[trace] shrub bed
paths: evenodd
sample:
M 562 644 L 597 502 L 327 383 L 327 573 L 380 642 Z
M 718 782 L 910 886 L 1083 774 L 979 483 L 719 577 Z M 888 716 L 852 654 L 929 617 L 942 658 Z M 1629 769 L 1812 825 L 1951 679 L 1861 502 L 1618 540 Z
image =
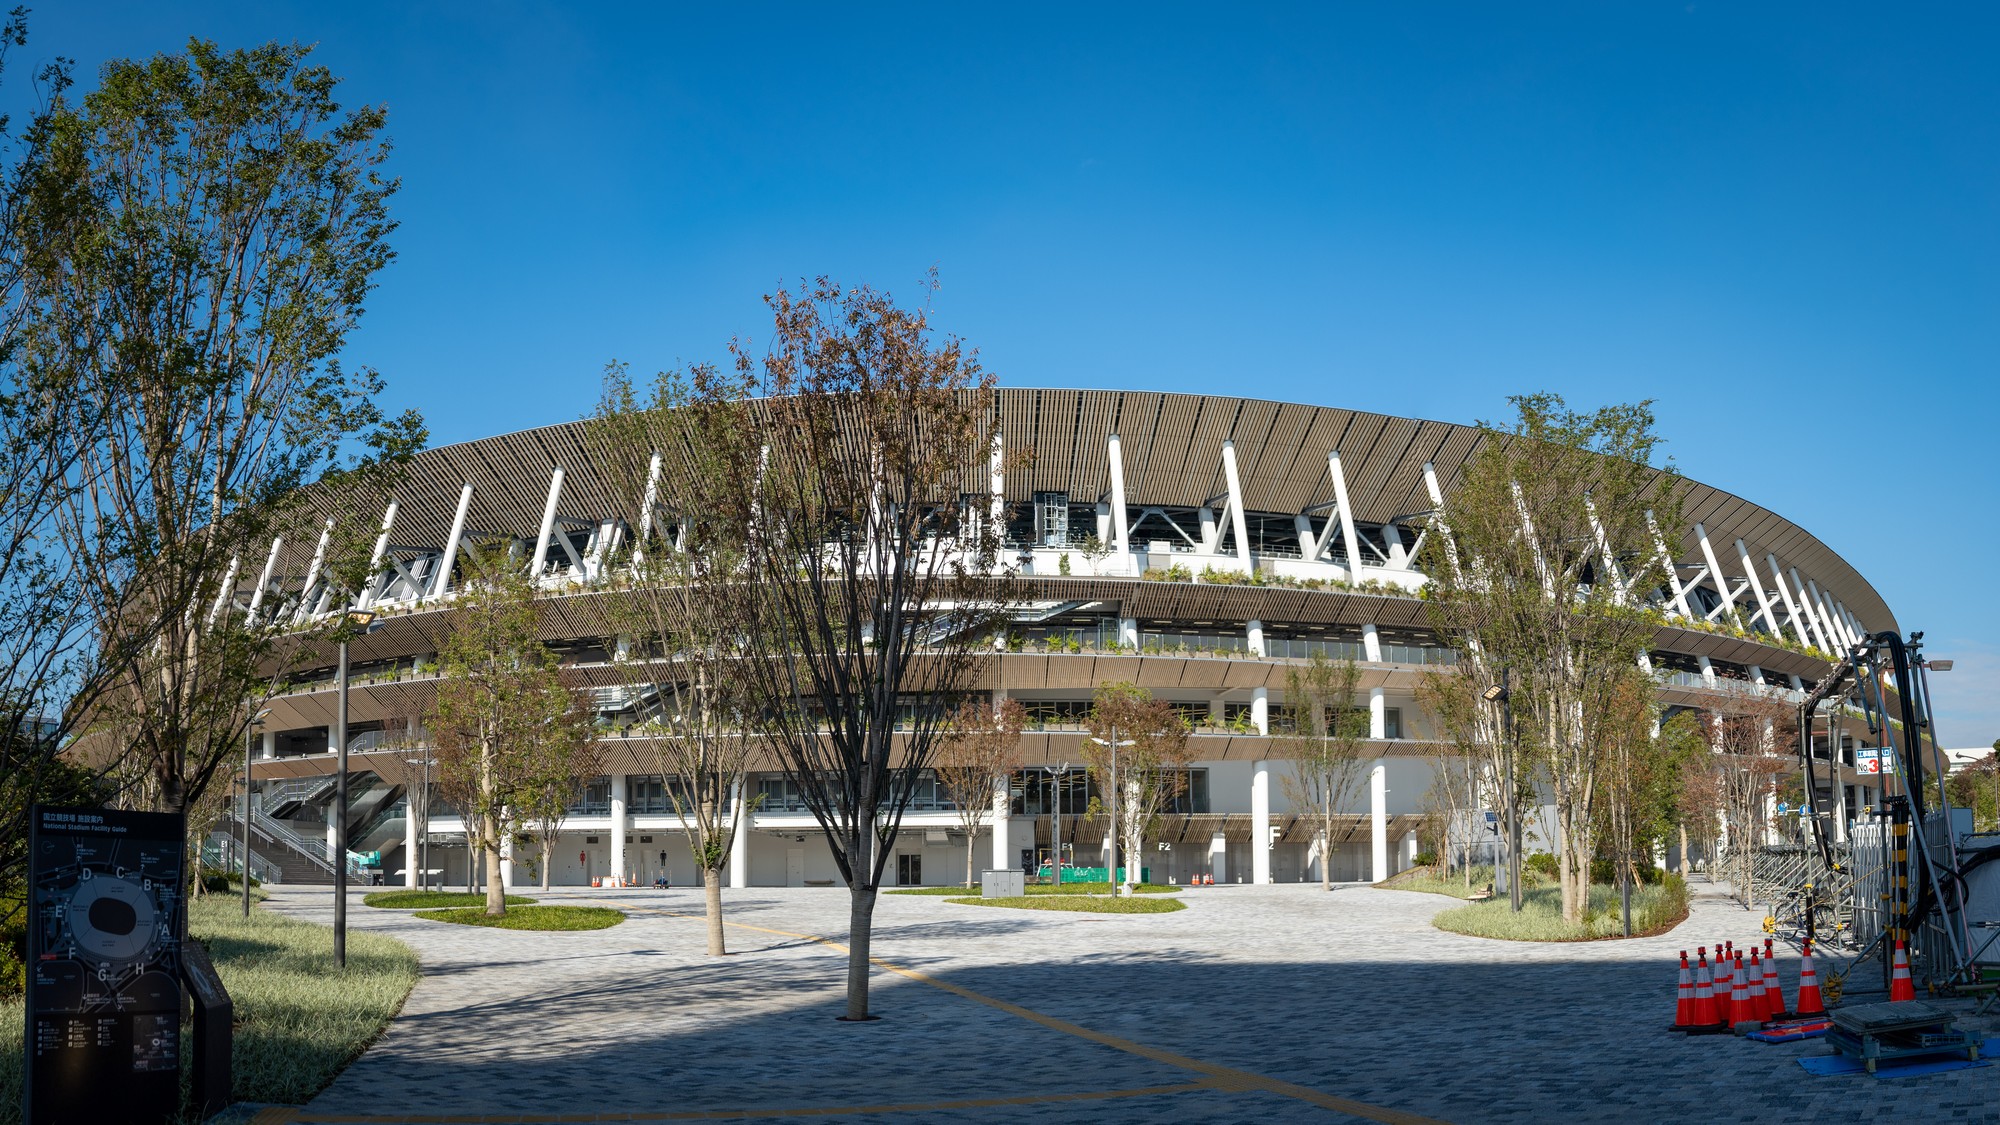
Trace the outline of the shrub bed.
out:
M 1054 911 L 1133 914 L 1166 913 L 1185 909 L 1185 904 L 1177 899 L 1160 897 L 1122 897 L 1047 894 L 1012 897 L 961 897 L 945 899 L 952 904 Z
M 1505 897 L 1444 910 L 1431 919 L 1436 928 L 1472 936 L 1521 941 L 1579 941 L 1624 937 L 1619 892 L 1615 886 L 1591 885 L 1584 921 L 1580 926 L 1562 920 L 1560 890 L 1554 887 L 1524 888 L 1522 912 L 1514 913 Z M 1687 918 L 1688 904 L 1685 882 L 1675 875 L 1656 885 L 1637 885 L 1632 888 L 1633 936 L 1649 936 L 1669 930 Z
M 368 906 L 385 909 L 410 909 L 485 906 L 486 896 L 482 893 L 412 890 L 401 890 L 370 893 L 363 898 L 363 903 Z M 505 902 L 509 907 L 533 904 L 536 900 L 530 896 L 505 895 Z
M 514 930 L 545 931 L 579 931 L 605 929 L 625 921 L 625 915 L 616 909 L 599 907 L 530 905 L 508 910 L 504 915 L 492 916 L 485 913 L 483 907 L 417 911 L 414 917 L 448 923 Z

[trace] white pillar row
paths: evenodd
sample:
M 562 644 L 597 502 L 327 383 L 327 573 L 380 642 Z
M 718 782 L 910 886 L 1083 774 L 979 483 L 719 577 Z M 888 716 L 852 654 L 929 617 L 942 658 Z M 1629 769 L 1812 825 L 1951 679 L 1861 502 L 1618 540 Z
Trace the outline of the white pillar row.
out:
M 1797 603 L 1814 637 L 1813 644 L 1828 652 L 1837 654 L 1840 647 L 1820 620 L 1809 596 L 1806 584 L 1795 566 L 1789 569 L 1793 589 L 1797 596 Z
M 1362 644 L 1364 651 L 1364 660 L 1377 663 L 1383 661 L 1378 628 L 1373 622 L 1361 625 Z
M 1774 554 L 1767 552 L 1766 560 L 1771 572 L 1774 584 L 1786 609 L 1790 625 L 1800 644 L 1806 646 L 1810 646 L 1814 643 L 1808 632 L 1806 619 L 1802 615 L 1789 587 L 1785 581 L 1783 573 Z
M 627 778 L 623 773 L 612 773 L 610 777 L 611 860 L 609 875 L 622 882 L 628 875 L 626 850 L 628 821 Z
M 1719 614 L 1725 614 L 1741 623 L 1735 605 L 1735 598 L 1729 588 L 1729 584 L 1703 524 L 1697 522 L 1695 526 L 1696 536 L 1720 601 Z
M 1385 764 L 1379 758 L 1370 769 L 1369 782 L 1372 875 L 1371 881 L 1380 882 L 1390 877 L 1387 831 L 1386 797 L 1387 793 Z
M 1263 622 L 1254 619 L 1247 622 L 1247 645 L 1249 654 L 1253 656 L 1266 656 Z
M 1838 643 L 1836 654 L 1847 646 L 1848 640 L 1844 628 L 1833 613 L 1827 599 L 1814 580 L 1807 578 L 1806 583 L 1811 602 L 1828 634 Z
M 1362 562 L 1359 546 L 1359 538 L 1355 525 L 1341 458 L 1337 449 L 1328 453 L 1328 467 L 1334 489 L 1343 544 L 1348 557 L 1348 572 L 1351 581 L 1359 581 Z
M 1005 773 L 995 774 L 992 818 L 991 870 L 1010 870 L 1017 866 L 1016 862 L 1008 857 L 1011 850 L 1010 831 L 1011 799 L 1010 794 L 1010 776 Z M 974 841 L 968 840 L 968 847 L 974 847 Z
M 1776 618 L 1772 601 L 1763 586 L 1744 540 L 1739 537 L 1734 542 L 1742 570 L 1759 607 L 1767 629 L 1775 636 L 1782 636 L 1782 631 Z
M 420 845 L 416 812 L 420 798 L 414 791 L 406 789 L 405 833 L 404 846 L 404 886 L 409 889 L 419 888 Z
M 1118 573 L 1129 573 L 1131 568 L 1129 533 L 1122 461 L 1122 448 L 1119 436 L 1115 433 L 1108 436 L 1108 456 L 1110 476 L 1110 500 L 1113 538 L 1110 542 L 1119 561 Z
M 531 579 L 539 579 L 544 568 L 552 536 L 553 526 L 560 501 L 564 475 L 563 470 L 559 466 L 553 470 L 538 535 L 528 574 Z
M 463 484 L 436 573 L 430 584 L 429 597 L 434 598 L 442 596 L 449 588 L 450 578 L 464 532 L 474 486 L 468 482 Z
M 391 499 L 386 506 L 381 527 L 372 549 L 365 585 L 358 595 L 357 608 L 366 609 L 373 603 L 375 586 L 397 514 L 399 505 L 395 499 Z
M 1223 833 L 1217 831 L 1211 838 L 1208 851 L 1209 861 L 1209 873 L 1217 884 L 1227 883 L 1226 839 Z
M 1252 882 L 1261 885 L 1271 882 L 1270 793 L 1270 762 L 1261 760 L 1253 763 L 1251 794 L 1251 831 Z
M 747 775 L 736 783 L 732 801 L 731 823 L 733 829 L 727 874 L 728 886 L 739 890 L 748 886 L 750 838 L 754 823 L 748 808 L 747 785 L 749 780 Z
M 1244 496 L 1242 491 L 1233 441 L 1224 441 L 1222 448 L 1222 459 L 1226 485 L 1230 499 L 1231 520 L 1236 539 L 1237 555 L 1247 572 L 1253 568 L 1244 504 Z

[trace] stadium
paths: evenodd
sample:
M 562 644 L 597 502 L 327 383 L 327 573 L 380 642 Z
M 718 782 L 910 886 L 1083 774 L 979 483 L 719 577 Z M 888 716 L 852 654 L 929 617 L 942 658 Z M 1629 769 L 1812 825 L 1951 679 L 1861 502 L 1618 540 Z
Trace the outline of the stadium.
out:
M 1031 718 L 1005 807 L 971 840 L 941 793 L 920 782 L 884 879 L 895 884 L 954 884 L 967 867 L 1037 868 L 1058 844 L 1066 862 L 1099 867 L 1108 849 L 1103 824 L 1089 817 L 1080 743 L 1094 685 L 1129 680 L 1172 702 L 1191 726 L 1196 759 L 1187 787 L 1146 845 L 1154 881 L 1280 882 L 1382 880 L 1414 862 L 1439 730 L 1415 701 L 1424 674 L 1450 670 L 1456 655 L 1427 626 L 1419 552 L 1438 509 L 1486 438 L 1477 427 L 1246 398 L 1122 391 L 1005 389 L 996 392 L 1003 444 L 1036 454 L 995 484 L 1006 513 L 1010 632 L 976 689 L 1020 701 Z M 463 884 L 469 874 L 463 827 L 440 802 L 424 800 L 429 768 L 421 731 L 466 543 L 504 541 L 546 590 L 545 637 L 573 684 L 591 687 L 604 724 L 613 731 L 636 704 L 613 669 L 618 646 L 590 601 L 614 577 L 607 561 L 630 534 L 606 476 L 594 470 L 579 422 L 426 450 L 383 508 L 362 606 L 379 614 L 380 628 L 352 642 L 347 843 L 370 875 L 391 883 Z M 1676 564 L 1650 657 L 1667 706 L 1698 708 L 1744 688 L 1792 699 L 1829 670 L 1828 654 L 1898 622 L 1869 582 L 1810 532 L 1762 506 L 1695 481 L 1684 481 L 1685 538 L 1666 547 Z M 253 733 L 252 870 L 279 882 L 330 882 L 339 831 L 333 813 L 335 674 L 331 667 L 292 675 Z M 549 878 L 554 883 L 698 881 L 658 764 L 632 741 L 608 739 L 603 776 L 583 788 L 564 823 Z M 1369 712 L 1367 759 L 1337 845 L 1322 857 L 1312 829 L 1288 808 L 1283 740 L 1270 736 L 1289 670 L 1316 654 L 1357 661 Z M 736 804 L 738 831 L 725 878 L 730 886 L 812 886 L 838 881 L 820 831 L 774 759 L 754 770 Z M 318 543 L 273 541 L 259 571 L 245 562 L 230 594 L 244 611 L 304 622 L 329 611 Z M 1863 805 L 1849 731 L 1835 748 L 1843 784 L 1821 798 L 1848 820 Z M 507 865 L 507 878 L 529 880 L 525 854 Z

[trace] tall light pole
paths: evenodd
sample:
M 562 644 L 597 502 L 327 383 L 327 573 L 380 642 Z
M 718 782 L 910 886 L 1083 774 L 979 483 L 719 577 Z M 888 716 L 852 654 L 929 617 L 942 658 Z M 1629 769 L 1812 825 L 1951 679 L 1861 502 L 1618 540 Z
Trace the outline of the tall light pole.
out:
M 1050 775 L 1051 848 L 1050 852 L 1052 879 L 1052 885 L 1059 890 L 1061 885 L 1060 793 L 1060 786 L 1071 764 L 1066 760 L 1059 766 L 1044 766 Z
M 335 839 L 334 954 L 337 967 L 344 969 L 345 964 L 348 836 L 348 767 L 349 643 L 352 637 L 374 631 L 376 614 L 365 610 L 348 610 L 339 635 L 337 710 L 335 729 L 336 755 L 335 795 L 336 817 Z
M 247 920 L 250 910 L 251 874 L 250 869 L 250 839 L 252 748 L 256 731 L 270 714 L 270 710 L 266 708 L 255 712 L 246 728 L 246 733 L 241 820 L 243 917 Z
M 1498 788 L 1505 803 L 1506 828 L 1508 836 L 1508 878 L 1511 910 L 1518 913 L 1522 906 L 1520 879 L 1517 795 L 1515 791 L 1515 730 L 1511 710 L 1510 669 L 1503 665 L 1501 672 L 1501 682 L 1482 693 L 1483 699 L 1500 704 L 1502 716 L 1502 736 L 1504 740 L 1504 779 Z
M 1110 752 L 1108 777 L 1110 791 L 1106 805 L 1108 812 L 1110 843 L 1110 853 L 1107 859 L 1107 879 L 1111 896 L 1116 899 L 1118 892 L 1118 817 L 1117 812 L 1122 786 L 1118 770 L 1118 747 L 1134 745 L 1135 740 L 1119 740 L 1115 724 L 1108 730 L 1109 740 L 1092 736 L 1088 741 L 1108 748 Z
M 418 844 L 415 856 L 406 856 L 406 863 L 416 861 L 420 890 L 428 890 L 428 808 L 430 796 L 429 771 L 433 761 L 427 750 L 423 757 L 404 759 L 406 763 L 420 766 L 420 778 L 418 787 L 408 802 L 407 814 L 417 826 L 417 838 Z M 421 817 L 417 816 L 420 802 Z

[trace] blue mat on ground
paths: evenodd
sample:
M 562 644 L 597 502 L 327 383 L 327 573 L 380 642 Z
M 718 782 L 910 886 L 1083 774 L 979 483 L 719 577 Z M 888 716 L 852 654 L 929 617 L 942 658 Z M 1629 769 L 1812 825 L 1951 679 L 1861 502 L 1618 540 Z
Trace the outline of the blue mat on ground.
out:
M 1982 1044 L 1980 1060 L 1974 1061 L 1961 1058 L 1947 1058 L 1894 1065 L 1887 1063 L 1879 1064 L 1875 1077 L 1879 1079 L 1911 1077 L 1989 1066 L 1994 1058 L 2000 1057 L 2000 1038 L 1987 1038 Z M 1798 1063 L 1811 1074 L 1822 1076 L 1866 1073 L 1861 1061 L 1842 1055 L 1836 1054 L 1799 1058 Z

